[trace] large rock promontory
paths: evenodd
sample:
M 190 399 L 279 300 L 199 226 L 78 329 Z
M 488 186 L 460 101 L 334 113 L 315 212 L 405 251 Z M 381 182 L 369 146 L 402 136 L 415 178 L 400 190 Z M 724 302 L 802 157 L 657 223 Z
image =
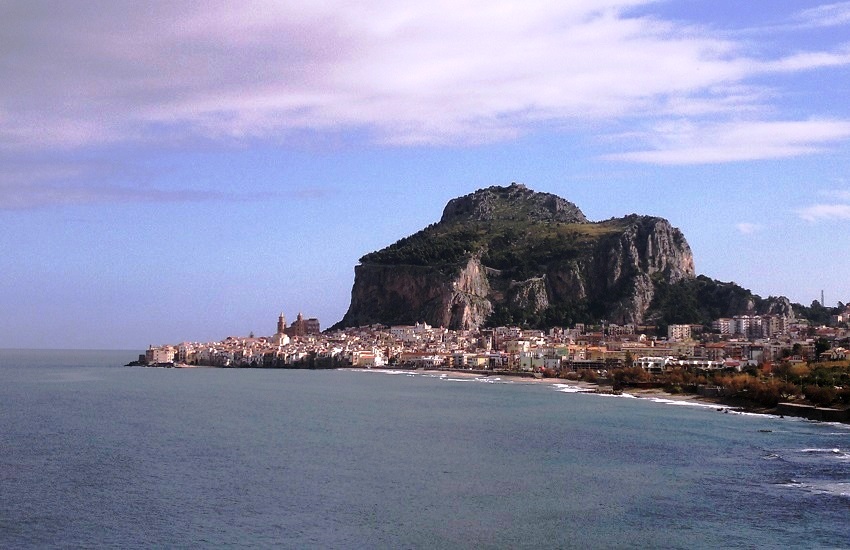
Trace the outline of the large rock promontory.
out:
M 605 319 L 615 323 L 642 323 L 659 284 L 670 285 L 695 276 L 693 255 L 682 233 L 663 218 L 633 215 L 599 222 L 590 222 L 576 205 L 552 194 L 535 192 L 518 183 L 505 187 L 493 186 L 449 201 L 440 221 L 384 249 L 363 256 L 356 267 L 350 307 L 339 326 L 358 326 L 375 323 L 402 324 L 423 321 L 433 325 L 456 329 L 477 328 L 486 324 L 570 325 L 576 322 Z

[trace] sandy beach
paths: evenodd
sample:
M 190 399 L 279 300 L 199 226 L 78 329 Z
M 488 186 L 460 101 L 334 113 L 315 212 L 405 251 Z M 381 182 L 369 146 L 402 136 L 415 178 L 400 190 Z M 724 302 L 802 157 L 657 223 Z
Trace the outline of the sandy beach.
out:
M 576 392 L 597 393 L 611 393 L 610 386 L 602 386 L 596 383 L 577 380 L 571 380 L 560 378 L 542 378 L 497 374 L 489 375 L 462 371 L 446 370 L 444 371 L 432 371 L 442 373 L 451 377 L 464 378 L 491 378 L 523 384 L 547 384 L 567 386 L 574 388 Z M 636 398 L 653 399 L 661 399 L 680 402 L 692 402 L 715 406 L 725 409 L 730 409 L 729 405 L 724 405 L 718 399 L 691 394 L 677 394 L 669 393 L 660 388 L 624 388 L 623 393 Z

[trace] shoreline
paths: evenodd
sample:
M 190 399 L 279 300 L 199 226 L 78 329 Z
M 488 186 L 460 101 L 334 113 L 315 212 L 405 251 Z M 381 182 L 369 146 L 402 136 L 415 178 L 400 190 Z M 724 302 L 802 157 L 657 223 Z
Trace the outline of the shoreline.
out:
M 817 422 L 838 423 L 846 425 L 850 424 L 846 411 L 806 404 L 790 403 L 780 403 L 773 407 L 760 406 L 740 399 L 707 396 L 684 393 L 670 393 L 661 388 L 645 388 L 627 387 L 620 391 L 615 392 L 611 386 L 596 383 L 555 378 L 538 378 L 498 376 L 513 382 L 533 384 L 537 383 L 552 384 L 573 388 L 575 393 L 624 396 L 628 398 L 645 399 L 661 403 L 688 405 L 714 409 L 718 412 L 737 414 L 748 414 L 774 417 L 783 419 L 787 417 L 796 418 Z
M 774 407 L 757 406 L 734 399 L 682 393 L 670 393 L 661 388 L 626 388 L 615 392 L 611 386 L 579 380 L 538 377 L 534 375 L 445 369 L 420 369 L 377 367 L 370 368 L 346 366 L 331 369 L 363 372 L 408 373 L 414 375 L 426 374 L 464 379 L 489 379 L 521 384 L 541 384 L 556 385 L 571 389 L 566 393 L 581 393 L 601 395 L 611 395 L 662 402 L 685 404 L 707 408 L 715 408 L 718 412 L 744 414 L 753 414 L 783 418 L 787 416 L 821 422 L 837 422 L 843 424 L 849 424 L 846 412 L 838 409 L 822 408 L 807 404 L 781 403 Z M 170 364 L 167 368 L 226 368 L 204 365 L 178 364 Z M 166 365 L 145 365 L 146 367 L 162 368 Z M 262 367 L 237 367 L 241 368 L 264 368 Z M 325 369 L 305 369 L 309 370 L 327 370 Z
M 756 407 L 730 403 L 722 398 L 709 397 L 695 394 L 670 393 L 660 388 L 626 388 L 621 392 L 615 393 L 610 386 L 578 380 L 571 380 L 559 378 L 539 378 L 531 376 L 436 369 L 430 370 L 395 368 L 371 368 L 345 367 L 339 370 L 386 372 L 404 372 L 412 374 L 437 374 L 466 379 L 485 379 L 490 378 L 512 383 L 533 385 L 540 384 L 556 385 L 573 389 L 567 393 L 581 393 L 593 395 L 609 395 L 660 402 L 676 403 L 714 409 L 718 412 L 738 414 L 753 414 L 783 418 L 787 415 L 778 412 L 776 408 Z M 807 419 L 806 415 L 788 414 L 790 417 Z M 821 421 L 817 419 L 808 420 Z
M 435 369 L 424 370 L 420 369 L 390 368 L 380 367 L 376 368 L 342 367 L 338 370 L 386 372 L 407 372 L 413 374 L 439 374 L 457 378 L 472 379 L 483 379 L 490 378 L 520 384 L 542 384 L 557 385 L 574 388 L 576 393 L 584 393 L 604 395 L 615 395 L 609 386 L 578 380 L 571 380 L 560 378 L 548 378 L 510 374 L 473 372 L 461 370 Z M 738 406 L 724 404 L 721 399 L 691 394 L 675 394 L 667 392 L 659 388 L 627 388 L 621 393 L 634 398 L 645 399 L 661 399 L 680 402 L 695 402 L 729 409 L 750 412 L 757 412 Z M 765 408 L 763 414 L 773 414 Z

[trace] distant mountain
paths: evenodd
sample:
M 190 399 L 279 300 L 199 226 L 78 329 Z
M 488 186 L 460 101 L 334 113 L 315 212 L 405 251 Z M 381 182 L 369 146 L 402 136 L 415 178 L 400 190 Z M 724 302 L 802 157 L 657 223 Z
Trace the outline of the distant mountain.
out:
M 432 325 L 460 329 L 475 328 L 487 325 L 516 324 L 542 327 L 605 320 L 615 323 L 663 322 L 678 315 L 674 301 L 705 286 L 695 277 L 692 253 L 682 233 L 663 218 L 634 215 L 591 223 L 576 205 L 552 194 L 535 192 L 518 183 L 505 187 L 493 186 L 449 201 L 440 221 L 383 249 L 363 256 L 356 268 L 350 308 L 338 326 L 356 326 L 377 323 L 393 325 L 425 321 Z M 692 323 L 702 315 L 697 307 Z M 728 298 L 739 296 L 733 291 Z

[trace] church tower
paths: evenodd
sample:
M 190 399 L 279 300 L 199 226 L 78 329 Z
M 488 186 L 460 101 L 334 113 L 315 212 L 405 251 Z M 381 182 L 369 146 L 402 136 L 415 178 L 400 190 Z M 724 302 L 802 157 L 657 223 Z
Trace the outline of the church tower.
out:
M 277 328 L 277 332 L 271 339 L 272 343 L 276 344 L 279 346 L 281 346 L 289 344 L 290 340 L 289 336 L 285 333 L 286 327 L 286 322 L 284 314 L 281 312 L 278 319 Z

